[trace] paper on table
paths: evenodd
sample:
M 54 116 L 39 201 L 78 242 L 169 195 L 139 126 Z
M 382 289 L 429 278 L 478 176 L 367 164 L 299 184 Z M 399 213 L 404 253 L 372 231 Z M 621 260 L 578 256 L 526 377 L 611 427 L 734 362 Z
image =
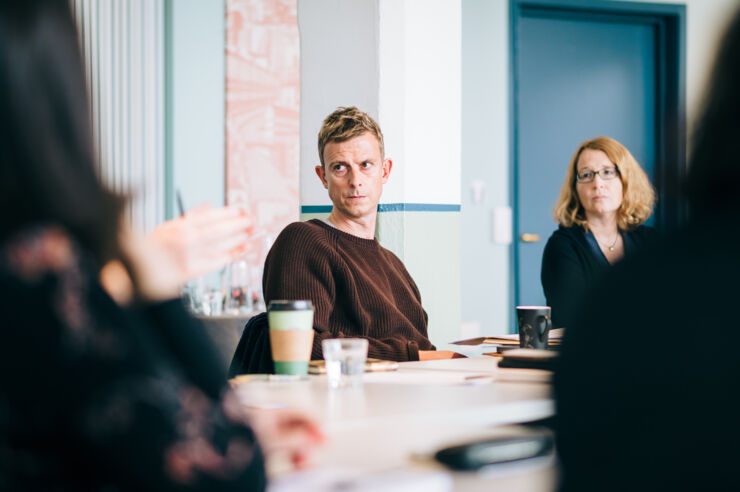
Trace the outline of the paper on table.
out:
M 237 387 L 242 384 L 250 382 L 258 381 L 281 382 L 309 381 L 309 377 L 306 375 L 270 374 L 242 374 L 228 380 L 232 387 Z
M 475 346 L 485 344 L 489 345 L 498 344 L 519 344 L 519 339 L 518 335 L 502 335 L 500 336 L 479 337 L 451 342 L 453 344 L 463 346 Z
M 468 385 L 489 384 L 493 382 L 493 374 L 457 372 L 435 371 L 418 371 L 409 370 L 392 373 L 383 372 L 375 373 L 365 373 L 362 380 L 367 384 L 380 383 L 387 384 L 432 385 Z
M 479 345 L 456 345 L 451 343 L 449 344 L 445 344 L 437 345 L 437 350 L 447 350 L 456 352 L 468 357 L 479 357 L 483 355 L 487 352 L 495 352 L 496 346 L 483 344 Z
M 457 345 L 470 345 L 474 346 L 486 344 L 493 345 L 519 345 L 519 334 L 505 334 L 503 335 L 499 335 L 474 338 L 456 341 L 450 343 Z M 564 332 L 564 328 L 558 328 L 550 331 L 548 338 L 550 345 L 560 345 Z

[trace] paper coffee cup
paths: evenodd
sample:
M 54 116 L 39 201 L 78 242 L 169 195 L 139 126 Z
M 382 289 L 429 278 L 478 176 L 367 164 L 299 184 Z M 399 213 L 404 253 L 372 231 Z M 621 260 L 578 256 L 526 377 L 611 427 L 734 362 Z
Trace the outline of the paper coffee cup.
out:
M 268 311 L 268 322 L 272 355 L 276 374 L 307 374 L 312 351 L 314 334 L 313 325 L 314 308 L 310 300 L 299 300 L 295 301 L 281 300 L 269 302 Z

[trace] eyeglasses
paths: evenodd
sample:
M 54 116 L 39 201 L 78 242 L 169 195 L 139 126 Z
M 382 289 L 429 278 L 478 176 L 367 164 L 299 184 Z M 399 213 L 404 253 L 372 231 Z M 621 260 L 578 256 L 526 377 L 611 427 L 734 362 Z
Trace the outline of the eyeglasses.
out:
M 600 175 L 603 180 L 611 180 L 619 175 L 619 170 L 617 166 L 613 166 L 611 167 L 605 167 L 598 171 L 586 171 L 576 174 L 576 178 L 577 182 L 582 183 L 589 183 L 594 181 L 596 175 Z

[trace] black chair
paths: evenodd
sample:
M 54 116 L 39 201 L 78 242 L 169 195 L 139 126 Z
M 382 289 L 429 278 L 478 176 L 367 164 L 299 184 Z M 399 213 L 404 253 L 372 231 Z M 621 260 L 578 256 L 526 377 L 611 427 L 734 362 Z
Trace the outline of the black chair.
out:
M 247 322 L 240 339 L 230 365 L 227 377 L 232 378 L 241 374 L 274 374 L 274 365 L 271 350 L 267 318 L 267 313 L 263 312 L 253 317 Z
M 252 316 L 207 316 L 197 315 L 196 318 L 200 320 L 206 332 L 214 343 L 221 357 L 221 365 L 225 377 L 228 370 L 229 366 L 242 335 L 246 324 Z

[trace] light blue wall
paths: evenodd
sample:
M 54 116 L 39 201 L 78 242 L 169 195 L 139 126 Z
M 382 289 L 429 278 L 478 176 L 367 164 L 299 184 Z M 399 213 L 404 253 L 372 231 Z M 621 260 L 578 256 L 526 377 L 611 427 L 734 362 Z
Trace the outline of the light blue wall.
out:
M 461 259 L 462 317 L 463 323 L 478 323 L 482 335 L 506 333 L 512 325 L 512 309 L 510 293 L 510 245 L 493 243 L 493 208 L 510 205 L 509 146 L 509 14 L 507 1 L 462 0 L 462 146 Z M 474 180 L 483 184 L 484 194 L 480 203 L 474 203 L 472 188 Z M 468 332 L 469 337 L 476 334 Z
M 209 200 L 215 207 L 224 203 L 225 187 L 225 164 L 224 155 L 225 131 L 225 0 L 166 0 L 166 93 L 167 182 L 168 186 L 167 195 L 166 214 L 169 219 L 178 213 L 174 191 L 180 189 L 186 209 Z

